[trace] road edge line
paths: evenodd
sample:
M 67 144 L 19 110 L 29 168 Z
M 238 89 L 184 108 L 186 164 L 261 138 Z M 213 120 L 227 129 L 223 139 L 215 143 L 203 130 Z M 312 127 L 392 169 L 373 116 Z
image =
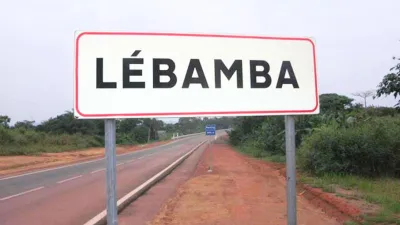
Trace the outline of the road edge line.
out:
M 164 169 L 152 177 L 130 192 L 118 200 L 117 203 L 118 213 L 120 212 L 127 206 L 139 197 L 159 181 L 164 178 L 169 174 L 186 159 L 196 150 L 208 141 L 206 140 L 196 146 L 184 155 L 182 156 Z M 94 217 L 85 223 L 84 225 L 101 225 L 106 224 L 106 209 L 105 209 Z
M 55 183 L 60 184 L 76 179 L 81 177 L 84 175 L 79 175 L 77 176 L 72 177 L 62 180 L 61 180 Z
M 43 186 L 36 188 L 25 191 L 20 193 L 5 197 L 0 199 L 0 201 L 3 201 L 16 197 L 26 194 L 36 191 L 37 191 L 44 188 L 44 186 Z
M 70 164 L 66 164 L 53 167 L 45 168 L 34 170 L 30 172 L 27 171 L 20 174 L 19 173 L 12 175 L 10 175 L 0 176 L 0 181 L 5 180 L 13 179 L 16 178 L 26 176 L 50 171 L 55 170 L 67 168 L 80 165 L 91 163 L 103 160 L 106 157 L 102 157 L 100 158 L 88 159 L 88 161 L 84 160 L 84 159 L 81 161 L 73 162 Z M 172 141 L 164 144 L 152 147 L 149 147 L 142 149 L 136 151 L 119 154 L 117 154 L 117 157 L 131 154 L 141 152 L 145 152 L 146 150 L 150 150 L 154 148 L 160 147 L 164 147 L 169 145 L 191 137 L 186 137 L 181 139 Z

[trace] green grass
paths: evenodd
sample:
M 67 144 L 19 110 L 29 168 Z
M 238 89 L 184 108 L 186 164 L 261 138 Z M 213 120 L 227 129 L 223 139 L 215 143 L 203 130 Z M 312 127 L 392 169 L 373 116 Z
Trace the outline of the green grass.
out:
M 345 225 L 358 225 L 358 223 L 352 221 L 348 221 L 343 224 Z
M 37 144 L 15 145 L 10 144 L 6 145 L 0 145 L 0 156 L 23 155 L 38 155 L 41 153 L 53 153 L 71 151 L 89 148 L 92 147 L 99 147 L 102 145 L 95 143 L 88 142 L 82 143 L 77 142 L 79 143 L 67 144 L 63 145 L 49 144 Z
M 301 175 L 300 182 L 308 184 L 314 187 L 321 188 L 324 192 L 335 193 L 338 186 L 339 187 L 346 190 L 350 190 L 358 194 L 355 196 L 350 196 L 337 193 L 337 196 L 352 199 L 361 199 L 367 202 L 377 205 L 381 207 L 380 211 L 376 214 L 372 216 L 363 215 L 364 219 L 363 225 L 385 225 L 400 225 L 400 180 L 392 178 L 383 178 L 375 179 L 356 176 L 333 174 L 326 174 L 318 177 L 303 173 Z M 273 155 L 256 147 L 251 144 L 246 144 L 235 147 L 237 151 L 255 158 L 259 158 L 267 161 L 276 162 L 285 162 L 285 155 Z M 347 225 L 353 225 L 358 223 L 350 221 L 345 223 Z
M 0 156 L 15 155 L 35 155 L 47 152 L 61 152 L 87 148 L 90 147 L 95 147 L 102 146 L 103 139 L 102 137 L 88 136 L 77 134 L 58 134 L 60 135 L 37 132 L 33 130 L 17 129 L 5 129 L 0 127 Z
M 255 158 L 258 158 L 266 161 L 282 163 L 283 162 L 285 162 L 285 156 L 283 155 L 274 155 L 263 150 L 255 147 L 251 145 L 247 144 L 248 145 L 242 145 L 235 148 L 238 151 L 245 154 Z
M 81 150 L 93 147 L 104 147 L 104 136 L 95 136 L 76 134 L 53 134 L 35 131 L 36 130 L 14 129 L 5 129 L 4 127 L 0 127 L 0 156 L 23 155 L 38 155 L 42 153 L 52 153 Z M 117 134 L 117 145 L 120 146 L 142 144 L 148 144 L 146 143 L 139 143 L 132 138 L 133 134 Z M 167 134 L 162 140 L 168 140 L 173 134 Z M 151 140 L 149 143 L 160 141 L 160 140 Z
M 371 216 L 366 216 L 363 224 L 367 225 L 372 224 L 400 224 L 400 217 L 398 216 L 400 213 L 400 181 L 397 179 L 389 178 L 371 179 L 355 176 L 331 174 L 327 174 L 319 177 L 313 177 L 309 175 L 303 175 L 300 181 L 303 183 L 309 184 L 314 187 L 322 188 L 324 191 L 333 192 L 335 191 L 335 187 L 356 191 L 360 198 L 368 202 L 381 206 L 382 210 L 377 215 Z
M 173 135 L 173 132 L 166 132 L 162 137 L 161 135 L 159 140 L 155 140 L 158 141 L 164 141 L 172 139 Z
M 264 156 L 262 159 L 266 161 L 281 163 L 283 163 L 287 160 L 286 159 L 284 155 L 266 155 L 268 156 Z

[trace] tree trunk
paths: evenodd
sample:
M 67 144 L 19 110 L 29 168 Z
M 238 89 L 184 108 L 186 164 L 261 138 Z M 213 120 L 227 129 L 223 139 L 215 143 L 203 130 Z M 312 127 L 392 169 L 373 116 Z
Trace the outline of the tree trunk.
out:
M 148 136 L 147 143 L 151 142 L 150 141 L 151 129 L 151 125 L 148 129 Z

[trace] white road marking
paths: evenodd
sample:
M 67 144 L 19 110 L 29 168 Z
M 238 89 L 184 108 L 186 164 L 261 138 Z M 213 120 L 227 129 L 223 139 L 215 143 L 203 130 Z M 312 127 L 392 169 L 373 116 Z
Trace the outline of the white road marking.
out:
M 22 192 L 18 194 L 13 195 L 3 198 L 0 199 L 0 201 L 8 200 L 9 199 L 19 196 L 32 192 L 39 190 L 45 187 L 43 186 L 36 188 L 23 192 Z
M 59 184 L 61 184 L 68 181 L 82 177 L 82 175 L 77 176 L 73 177 L 60 181 L 56 182 Z
M 125 163 L 120 163 L 115 166 L 118 166 L 123 165 Z
M 203 144 L 207 141 L 203 141 L 194 148 L 178 159 L 163 170 L 158 173 L 148 180 L 143 183 L 132 191 L 127 194 L 117 201 L 117 208 L 120 208 L 123 203 L 124 203 L 130 198 L 142 191 L 147 187 L 147 188 L 151 187 L 151 183 L 152 183 L 157 179 L 162 176 L 171 168 L 180 163 L 187 154 L 188 156 Z M 98 224 L 101 220 L 105 218 L 107 213 L 105 209 L 84 224 L 85 225 L 93 225 Z
M 130 163 L 136 161 L 137 159 L 136 158 L 131 160 L 126 161 L 126 163 Z
M 78 163 L 63 166 L 47 169 L 41 170 L 33 172 L 26 173 L 18 175 L 1 178 L 0 177 L 0 181 L 5 180 L 21 177 L 49 171 L 61 169 L 86 164 L 99 161 L 105 159 L 104 157 L 101 158 L 89 161 Z M 164 147 L 172 144 L 186 139 L 187 138 L 179 140 L 172 141 L 168 143 L 165 144 L 152 147 L 143 149 L 137 151 L 120 154 L 117 155 L 120 156 L 132 154 L 133 154 L 151 149 L 155 148 Z
M 44 172 L 66 168 L 81 165 L 98 161 L 105 159 L 103 158 L 105 157 L 98 159 L 85 162 L 73 164 L 59 167 L 48 169 L 32 172 L 19 175 L 13 176 L 2 178 L 1 177 L 0 181 L 9 179 L 21 177 L 29 175 L 31 175 Z
M 160 153 L 153 153 L 149 154 L 142 156 L 141 157 L 132 159 L 124 162 L 125 163 L 129 163 L 142 159 L 152 155 L 158 154 Z
M 106 170 L 103 168 L 104 169 L 99 169 L 91 172 L 91 174 L 95 173 Z

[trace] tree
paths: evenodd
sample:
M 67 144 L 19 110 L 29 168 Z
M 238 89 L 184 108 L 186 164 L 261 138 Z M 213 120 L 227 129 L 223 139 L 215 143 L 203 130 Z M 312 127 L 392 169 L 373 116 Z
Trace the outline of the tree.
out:
M 140 124 L 140 120 L 138 119 L 133 118 L 131 119 L 123 119 L 118 123 L 117 132 L 118 133 L 131 133 L 135 130 L 133 129 Z
M 352 108 L 355 109 L 359 109 L 363 108 L 363 104 L 361 103 L 356 103 L 352 105 Z
M 150 140 L 154 140 L 158 139 L 158 130 L 163 128 L 164 124 L 161 120 L 158 120 L 154 118 L 146 118 L 141 120 L 141 125 L 142 125 L 147 128 L 147 142 L 150 142 Z
M 353 99 L 343 95 L 339 95 L 335 93 L 328 93 L 326 94 L 321 94 L 319 97 L 320 104 L 320 108 L 322 113 L 329 112 L 337 112 L 345 110 L 347 107 L 351 107 L 352 103 L 355 100 Z
M 378 85 L 378 89 L 376 95 L 377 97 L 386 96 L 393 94 L 395 98 L 396 99 L 399 95 L 400 97 L 400 62 L 398 62 L 395 66 L 390 69 L 391 72 L 384 76 L 382 82 Z M 395 106 L 399 108 L 400 108 L 400 99 L 397 104 Z M 393 60 L 397 60 L 400 61 L 400 58 L 393 57 Z
M 151 118 L 146 118 L 142 120 L 142 124 L 146 127 L 147 127 L 147 143 L 150 142 L 151 136 L 152 127 L 152 123 L 153 123 Z
M 9 128 L 9 124 L 11 120 L 11 118 L 6 115 L 0 115 L 0 126 L 2 126 L 8 128 Z
M 99 120 L 81 120 L 74 118 L 73 111 L 66 111 L 65 113 L 57 116 L 41 123 L 41 124 L 37 126 L 37 130 L 50 133 L 57 134 L 64 134 L 62 133 L 73 134 L 80 133 L 86 135 L 97 135 L 101 134 L 104 130 L 104 125 L 103 121 Z
M 181 117 L 183 118 L 179 118 L 178 127 L 179 134 L 180 133 L 187 134 L 199 132 L 201 129 L 202 131 L 202 121 L 200 118 L 194 117 Z
M 25 120 L 23 121 L 19 121 L 15 123 L 14 128 L 32 129 L 36 128 L 35 127 L 34 122 L 35 124 L 35 121 L 31 121 Z
M 374 95 L 374 91 L 372 90 L 367 91 L 354 93 L 351 95 L 358 97 L 360 97 L 364 99 L 364 108 L 367 108 L 367 99 L 368 97 L 372 97 Z

